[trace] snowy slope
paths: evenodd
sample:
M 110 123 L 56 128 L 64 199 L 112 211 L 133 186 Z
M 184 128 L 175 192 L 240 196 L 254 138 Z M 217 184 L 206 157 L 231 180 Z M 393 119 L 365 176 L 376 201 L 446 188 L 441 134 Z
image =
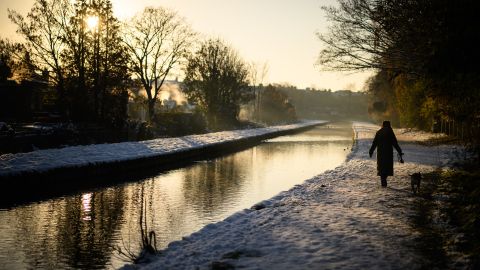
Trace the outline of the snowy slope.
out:
M 295 124 L 262 128 L 218 132 L 198 135 L 193 135 L 181 137 L 157 139 L 137 142 L 128 142 L 109 144 L 101 144 L 69 147 L 58 149 L 50 149 L 24 153 L 0 155 L 0 177 L 4 176 L 21 174 L 27 172 L 43 172 L 58 168 L 81 167 L 96 164 L 132 160 L 157 156 L 170 153 L 181 152 L 227 142 L 260 136 L 271 133 L 295 129 L 324 123 L 326 121 L 306 121 L 304 122 Z
M 409 190 L 409 173 L 430 171 L 440 166 L 448 165 L 458 149 L 453 146 L 426 147 L 412 142 L 426 139 L 431 135 L 427 133 L 396 131 L 405 155 L 405 164 L 395 163 L 395 177 L 389 177 L 389 188 L 381 188 L 376 172 L 375 160 L 368 157 L 368 151 L 373 136 L 378 127 L 363 123 L 354 123 L 356 141 L 351 153 L 344 164 L 331 171 L 326 172 L 268 200 L 257 204 L 255 208 L 260 210 L 247 209 L 236 213 L 222 222 L 211 224 L 180 241 L 174 242 L 149 264 L 143 265 L 127 265 L 125 269 L 211 269 L 213 264 L 246 269 L 418 269 L 424 260 L 415 246 L 415 241 L 419 234 L 408 220 L 413 215 L 412 204 L 417 198 Z

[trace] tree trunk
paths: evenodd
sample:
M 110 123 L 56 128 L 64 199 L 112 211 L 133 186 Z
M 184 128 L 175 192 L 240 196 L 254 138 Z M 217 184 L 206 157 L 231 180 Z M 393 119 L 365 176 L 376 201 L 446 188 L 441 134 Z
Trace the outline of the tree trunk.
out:
M 155 111 L 155 100 L 149 100 L 148 103 L 148 117 L 150 122 L 152 122 L 154 117 Z
M 68 110 L 70 106 L 67 105 L 67 97 L 65 91 L 64 83 L 62 78 L 60 78 L 60 80 L 56 87 L 57 89 L 58 97 L 56 102 L 57 104 L 57 106 L 62 116 L 64 116 L 69 117 L 69 114 Z

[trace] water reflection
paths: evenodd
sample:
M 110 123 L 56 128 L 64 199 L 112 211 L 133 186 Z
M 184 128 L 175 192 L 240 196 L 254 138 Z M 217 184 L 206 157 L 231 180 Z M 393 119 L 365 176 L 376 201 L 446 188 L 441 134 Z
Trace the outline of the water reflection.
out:
M 249 160 L 244 159 L 246 152 L 242 152 L 238 154 L 218 159 L 213 162 L 205 162 L 199 163 L 194 166 L 183 175 L 182 187 L 184 199 L 186 204 L 197 210 L 203 215 L 207 216 L 223 209 L 234 200 L 243 189 L 245 180 L 249 177 L 249 172 L 247 168 L 249 167 Z
M 8 269 L 42 268 L 47 269 L 62 269 L 67 268 L 90 269 L 94 266 L 100 268 L 108 264 L 112 250 L 111 244 L 122 220 L 123 210 L 123 191 L 120 187 L 113 189 L 106 189 L 98 192 L 47 201 L 0 212 L 0 256 L 1 268 Z
M 351 130 L 349 124 L 333 127 L 320 127 L 298 135 L 286 136 L 270 140 L 259 146 L 213 160 L 202 161 L 188 167 L 160 174 L 155 177 L 136 182 L 90 192 L 27 205 L 0 212 L 0 268 L 13 269 L 36 268 L 61 269 L 70 268 L 85 269 L 118 267 L 124 264 L 125 257 L 116 255 L 115 248 L 134 254 L 139 252 L 145 231 L 155 230 L 157 238 L 157 248 L 163 248 L 169 243 L 193 232 L 209 223 L 221 220 L 239 210 L 249 207 L 257 202 L 271 197 L 315 175 L 339 165 L 344 161 L 351 143 Z
M 91 219 L 91 214 L 90 216 L 91 209 L 92 197 L 93 193 L 87 193 L 82 195 L 82 208 L 83 216 L 82 220 L 86 221 L 90 221 Z

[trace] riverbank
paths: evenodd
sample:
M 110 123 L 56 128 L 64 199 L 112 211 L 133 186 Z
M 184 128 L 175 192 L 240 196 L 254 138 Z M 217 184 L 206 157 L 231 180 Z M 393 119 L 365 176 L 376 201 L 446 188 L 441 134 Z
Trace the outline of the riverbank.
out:
M 442 167 L 449 166 L 460 149 L 453 145 L 426 146 L 417 143 L 432 138 L 432 134 L 400 130 L 396 131 L 405 156 L 405 164 L 395 163 L 395 176 L 389 179 L 389 188 L 381 188 L 377 177 L 375 160 L 368 157 L 368 150 L 373 136 L 378 127 L 368 124 L 354 123 L 355 144 L 345 163 L 333 170 L 328 171 L 253 207 L 239 212 L 221 222 L 209 225 L 180 241 L 174 242 L 149 264 L 143 265 L 128 265 L 126 269 L 209 269 L 217 267 L 224 269 L 242 268 L 251 269 L 411 269 L 426 267 L 431 264 L 430 258 L 423 255 L 418 244 L 423 233 L 411 221 L 416 214 L 415 203 L 420 199 L 410 191 L 410 179 L 408 175 L 417 172 L 427 173 Z
M 23 197 L 27 198 L 47 192 L 59 193 L 107 184 L 111 182 L 118 182 L 121 177 L 127 174 L 145 172 L 152 168 L 159 169 L 199 158 L 206 158 L 212 155 L 220 155 L 231 151 L 248 147 L 257 144 L 263 140 L 278 136 L 301 131 L 327 122 L 325 121 L 307 121 L 295 124 L 262 128 L 237 130 L 170 138 L 166 138 L 143 141 L 68 147 L 57 149 L 40 150 L 28 153 L 6 154 L 0 156 L 0 189 L 1 205 L 7 205 L 18 202 Z

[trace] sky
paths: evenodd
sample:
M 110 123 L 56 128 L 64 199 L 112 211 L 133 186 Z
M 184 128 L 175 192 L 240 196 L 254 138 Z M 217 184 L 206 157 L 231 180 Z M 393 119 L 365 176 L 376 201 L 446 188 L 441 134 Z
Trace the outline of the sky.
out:
M 308 88 L 339 90 L 343 89 L 356 90 L 362 90 L 365 79 L 372 74 L 364 73 L 351 74 L 322 71 L 315 63 L 322 46 L 314 33 L 319 32 L 325 32 L 327 28 L 327 22 L 321 6 L 335 5 L 336 0 L 112 0 L 115 14 L 120 19 L 126 19 L 141 11 L 148 6 L 163 6 L 176 11 L 203 37 L 221 38 L 237 50 L 244 60 L 248 62 L 254 62 L 260 66 L 267 62 L 269 68 L 264 83 L 287 83 L 300 88 Z M 0 22 L 1 36 L 19 40 L 15 33 L 16 27 L 8 20 L 7 9 L 12 9 L 26 15 L 35 0 L 0 0 Z

